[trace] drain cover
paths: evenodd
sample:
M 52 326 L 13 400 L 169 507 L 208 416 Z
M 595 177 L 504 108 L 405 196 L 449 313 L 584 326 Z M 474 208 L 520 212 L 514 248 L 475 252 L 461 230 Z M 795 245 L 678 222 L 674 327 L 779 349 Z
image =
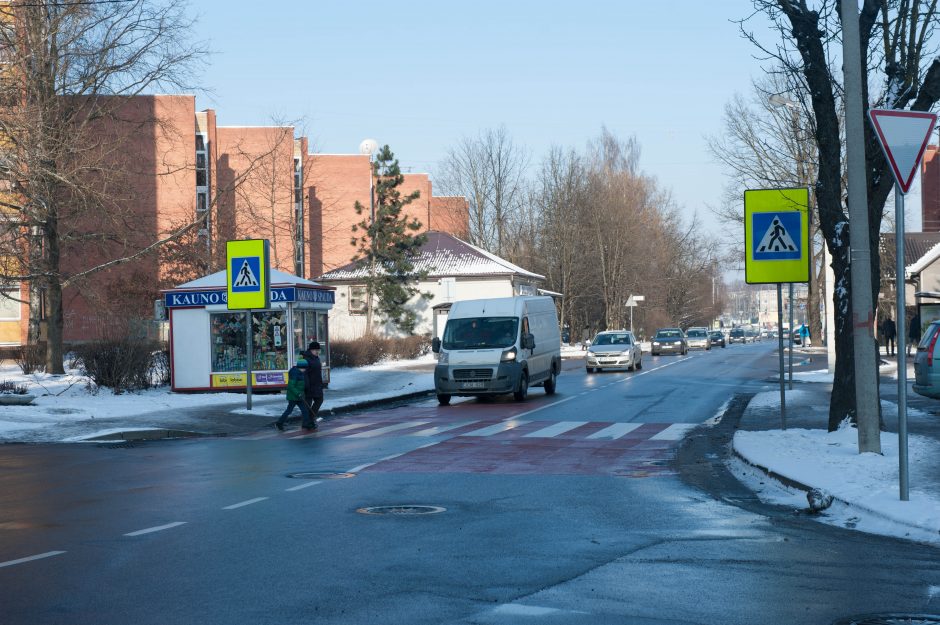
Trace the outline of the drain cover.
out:
M 394 515 L 409 516 L 435 514 L 446 511 L 446 508 L 438 506 L 416 505 L 397 505 L 393 506 L 385 506 L 365 507 L 357 509 L 356 512 L 363 514 L 378 515 Z
M 342 479 L 355 477 L 356 474 L 347 472 L 297 472 L 295 473 L 286 474 L 288 478 L 303 479 L 312 479 L 316 480 L 321 479 Z
M 831 625 L 933 625 L 940 624 L 940 616 L 936 615 L 894 614 L 869 614 L 850 617 L 837 620 Z

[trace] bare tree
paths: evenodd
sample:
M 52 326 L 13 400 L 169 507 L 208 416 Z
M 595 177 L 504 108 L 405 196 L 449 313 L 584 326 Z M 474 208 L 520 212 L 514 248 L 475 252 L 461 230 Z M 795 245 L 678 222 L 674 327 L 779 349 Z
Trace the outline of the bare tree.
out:
M 192 67 L 205 53 L 201 46 L 190 42 L 190 23 L 180 2 L 157 4 L 148 0 L 121 2 L 62 2 L 9 3 L 0 9 L 0 48 L 6 64 L 0 86 L 0 136 L 4 137 L 0 160 L 0 182 L 5 192 L 0 206 L 9 219 L 3 222 L 4 239 L 26 248 L 26 263 L 0 276 L 7 282 L 29 282 L 30 290 L 44 292 L 48 326 L 46 371 L 62 374 L 63 289 L 98 271 L 154 251 L 167 240 L 183 235 L 179 232 L 167 233 L 153 241 L 137 235 L 125 184 L 135 172 L 114 167 L 127 162 L 122 152 L 141 125 L 155 120 L 129 115 L 126 97 L 141 94 L 150 89 L 186 89 Z M 61 264 L 64 249 L 83 249 L 96 264 L 77 273 Z
M 446 195 L 461 195 L 468 199 L 469 209 L 469 241 L 502 257 L 509 238 L 507 234 L 511 228 L 511 221 L 524 205 L 527 190 L 525 177 L 528 164 L 528 155 L 524 148 L 513 142 L 504 126 L 482 132 L 475 139 L 465 138 L 448 152 L 435 179 Z
M 840 114 L 843 91 L 840 75 L 833 59 L 841 59 L 841 22 L 838 0 L 753 0 L 754 9 L 768 17 L 777 30 L 778 39 L 773 45 L 764 45 L 742 25 L 743 34 L 762 50 L 788 76 L 811 108 L 815 124 L 813 136 L 819 160 L 815 191 L 820 226 L 830 253 L 835 280 L 834 291 L 836 350 L 836 366 L 829 415 L 829 429 L 835 429 L 844 418 L 856 419 L 853 331 L 857 328 L 871 328 L 872 319 L 854 319 L 850 295 L 850 227 L 868 227 L 871 244 L 871 275 L 880 276 L 880 259 L 877 248 L 884 204 L 893 186 L 891 172 L 869 124 L 865 124 L 865 153 L 868 200 L 868 223 L 850 225 L 845 204 Z M 869 105 L 923 111 L 932 109 L 940 98 L 940 60 L 934 56 L 933 34 L 937 23 L 937 0 L 865 0 L 858 15 L 864 74 L 862 101 L 865 114 Z M 872 283 L 872 299 L 877 300 L 878 282 Z M 880 84 L 872 94 L 871 85 Z

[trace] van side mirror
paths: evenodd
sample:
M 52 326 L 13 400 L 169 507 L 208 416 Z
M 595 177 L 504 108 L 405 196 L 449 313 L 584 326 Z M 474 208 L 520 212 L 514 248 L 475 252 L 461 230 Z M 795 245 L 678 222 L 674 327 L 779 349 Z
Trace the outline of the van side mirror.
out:
M 522 347 L 526 349 L 535 349 L 535 336 L 531 333 L 527 333 L 523 335 Z
M 441 349 L 441 342 L 440 338 L 436 337 L 435 336 L 432 340 L 432 352 L 435 353 L 439 353 Z

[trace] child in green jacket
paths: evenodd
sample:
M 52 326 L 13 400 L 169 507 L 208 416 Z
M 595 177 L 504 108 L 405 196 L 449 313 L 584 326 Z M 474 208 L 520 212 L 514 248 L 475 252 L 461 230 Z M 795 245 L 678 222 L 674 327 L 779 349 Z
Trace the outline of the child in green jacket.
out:
M 287 398 L 288 403 L 286 409 L 276 422 L 275 427 L 280 431 L 284 431 L 284 424 L 296 405 L 300 408 L 302 415 L 302 428 L 310 430 L 317 430 L 317 425 L 305 401 L 306 369 L 308 365 L 307 360 L 299 359 L 294 367 L 288 371 Z

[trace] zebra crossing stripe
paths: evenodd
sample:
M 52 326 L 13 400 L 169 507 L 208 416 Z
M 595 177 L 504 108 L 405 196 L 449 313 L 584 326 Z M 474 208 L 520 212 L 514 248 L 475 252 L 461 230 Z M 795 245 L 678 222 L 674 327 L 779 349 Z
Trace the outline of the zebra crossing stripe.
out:
M 523 425 L 530 421 L 509 420 L 502 422 L 463 434 L 463 436 L 477 436 L 482 437 L 489 436 L 503 432 Z
M 329 429 L 329 433 L 331 434 L 344 432 L 365 427 L 370 425 L 374 425 L 374 423 L 367 422 L 363 423 L 356 423 Z
M 694 428 L 696 424 L 679 423 L 670 425 L 662 431 L 651 437 L 649 440 L 679 440 L 683 438 L 686 432 Z
M 643 423 L 617 423 L 588 436 L 587 439 L 606 439 L 615 440 L 640 427 Z
M 364 432 L 360 432 L 347 436 L 347 438 L 364 438 L 380 436 L 387 433 L 422 425 L 429 423 L 426 419 L 422 421 L 411 421 Z
M 587 423 L 582 421 L 563 421 L 536 431 L 523 435 L 526 437 L 551 438 L 581 426 Z
M 477 423 L 480 420 L 473 420 L 469 421 L 463 421 L 448 425 L 438 426 L 418 431 L 410 435 L 420 437 L 437 435 L 451 430 Z

